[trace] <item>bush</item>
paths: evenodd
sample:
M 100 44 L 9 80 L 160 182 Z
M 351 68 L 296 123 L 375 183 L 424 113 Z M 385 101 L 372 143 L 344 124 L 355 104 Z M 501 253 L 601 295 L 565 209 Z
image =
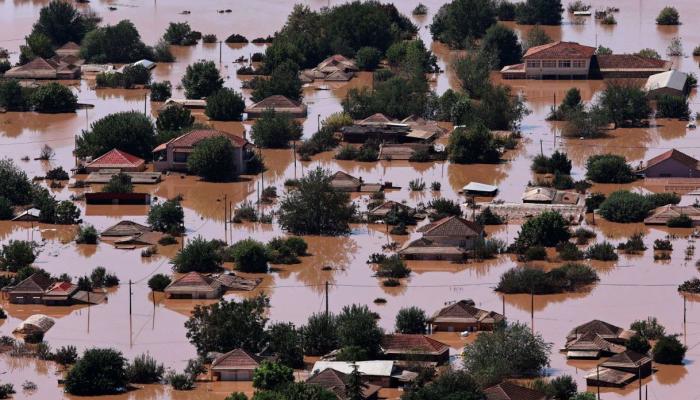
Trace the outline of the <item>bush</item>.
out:
M 14 211 L 12 205 L 12 204 L 7 198 L 3 197 L 0 196 L 0 220 L 9 220 L 13 218 L 14 216 Z
M 582 260 L 584 257 L 584 253 L 574 244 L 570 242 L 561 242 L 557 247 L 557 251 L 561 260 L 568 261 L 573 261 Z
M 265 148 L 284 148 L 288 147 L 289 141 L 301 139 L 302 133 L 302 127 L 288 113 L 279 113 L 272 110 L 266 110 L 255 123 L 251 132 L 251 137 L 257 146 Z
M 44 332 L 38 331 L 33 331 L 27 334 L 26 334 L 24 338 L 24 342 L 28 344 L 39 344 L 43 343 L 44 336 Z
M 594 268 L 584 264 L 574 263 L 567 263 L 559 267 L 546 272 L 537 268 L 525 267 L 518 267 L 512 268 L 501 275 L 496 291 L 509 294 L 525 293 L 542 294 L 562 293 L 568 291 L 574 291 L 583 286 L 592 284 L 599 280 L 598 276 Z
M 104 193 L 133 193 L 133 186 L 131 176 L 125 173 L 121 172 L 120 173 L 113 175 L 110 179 L 107 184 L 105 184 L 101 190 Z
M 189 156 L 187 160 L 188 170 L 192 173 L 201 176 L 205 181 L 220 182 L 226 182 L 234 180 L 237 175 L 243 171 L 237 169 L 235 158 L 235 149 L 229 138 L 225 136 L 217 136 L 202 140 L 195 146 L 194 150 Z
M 176 373 L 172 371 L 166 376 L 165 381 L 172 386 L 173 389 L 179 391 L 185 391 L 194 389 L 194 381 L 189 375 L 182 373 Z
M 409 158 L 410 163 L 411 162 L 427 162 L 431 161 L 431 157 L 430 152 L 428 149 L 424 148 L 420 148 L 418 149 L 413 151 Z
M 661 325 L 655 317 L 649 317 L 645 320 L 636 320 L 630 325 L 630 329 L 636 332 L 643 337 L 649 340 L 658 340 L 662 338 L 665 334 L 665 329 L 663 325 Z
M 268 270 L 268 261 L 267 250 L 265 245 L 253 239 L 244 239 L 231 246 L 231 253 L 235 262 L 236 269 L 243 272 L 258 273 L 266 273 Z
M 460 204 L 450 199 L 442 198 L 437 198 L 430 201 L 427 205 L 428 208 L 432 210 L 429 216 L 431 220 L 436 220 L 451 216 L 461 216 L 462 212 Z
M 535 25 L 535 24 L 548 25 L 560 25 L 562 20 L 562 13 L 564 10 L 562 6 L 561 0 L 527 0 L 523 3 L 521 3 L 516 6 L 516 20 L 518 24 Z
M 209 96 L 219 90 L 223 87 L 223 79 L 220 77 L 219 72 L 213 61 L 199 61 L 188 66 L 185 74 L 182 80 L 182 84 L 185 89 L 185 94 L 188 99 L 200 99 Z
M 234 33 L 227 37 L 225 41 L 227 43 L 249 43 L 248 39 L 244 36 L 239 34 Z
M 656 19 L 656 23 L 659 25 L 680 25 L 680 17 L 678 12 L 675 7 L 667 6 L 662 9 Z
M 427 317 L 425 313 L 422 309 L 412 306 L 413 307 L 401 308 L 396 316 L 395 324 L 396 332 L 403 334 L 425 334 L 427 327 Z
M 615 261 L 618 259 L 618 255 L 615 252 L 615 247 L 610 243 L 605 241 L 603 242 L 594 244 L 587 249 L 585 254 L 586 258 L 595 260 L 604 261 Z
M 155 231 L 166 232 L 172 234 L 180 233 L 184 231 L 184 212 L 180 203 L 177 199 L 170 199 L 162 203 L 153 205 L 149 211 L 148 216 L 148 222 Z
M 77 157 L 91 157 L 96 158 L 115 148 L 145 159 L 150 159 L 152 155 L 152 150 L 155 144 L 155 132 L 151 120 L 141 112 L 130 111 L 111 114 L 91 124 L 91 129 L 83 132 L 77 139 L 76 148 Z
M 165 32 L 163 38 L 168 44 L 175 45 L 192 45 L 196 43 L 192 39 L 192 31 L 190 26 L 187 22 L 175 23 L 171 22 Z
M 277 390 L 294 381 L 293 370 L 290 368 L 281 364 L 268 361 L 262 361 L 258 367 L 254 370 L 253 377 L 253 387 L 260 390 Z
M 46 174 L 46 179 L 53 180 L 69 180 L 69 176 L 67 172 L 60 166 L 49 170 Z
M 161 82 L 154 82 L 150 84 L 150 100 L 158 102 L 164 102 L 172 96 L 172 84 L 168 81 L 163 81 Z
M 399 255 L 395 254 L 389 257 L 388 257 L 379 264 L 376 275 L 383 278 L 392 278 L 396 279 L 405 278 L 409 276 L 411 272 L 410 268 L 407 267 L 405 263 L 400 257 Z
M 477 238 L 474 242 L 472 253 L 472 257 L 477 260 L 483 260 L 493 258 L 498 254 L 505 252 L 505 243 L 498 239 L 494 239 L 486 240 L 482 238 Z
M 497 163 L 500 159 L 500 152 L 492 134 L 483 124 L 479 124 L 471 128 L 459 128 L 452 132 L 449 138 L 447 149 L 449 156 L 451 162 L 460 164 L 481 163 Z
M 16 393 L 12 384 L 8 383 L 6 384 L 0 384 L 0 399 L 5 399 L 9 398 L 9 396 Z
M 683 96 L 662 95 L 657 99 L 656 108 L 657 106 L 656 118 L 674 118 L 682 120 L 688 120 L 690 117 L 690 109 L 688 99 Z
M 272 239 L 267 245 L 268 258 L 271 263 L 278 264 L 291 264 L 298 263 L 299 261 L 298 257 L 306 254 L 307 246 L 306 242 L 302 238 L 296 237 L 290 237 L 286 239 L 279 237 Z
M 640 233 L 635 233 L 624 243 L 620 243 L 618 246 L 618 250 L 625 251 L 629 253 L 636 253 L 645 251 L 646 247 L 643 240 L 643 235 Z
M 245 104 L 242 95 L 229 88 L 222 88 L 207 97 L 205 113 L 210 119 L 218 121 L 240 121 L 242 118 L 242 114 L 245 108 Z
M 602 203 L 606 200 L 606 196 L 603 194 L 598 192 L 594 192 L 589 195 L 585 200 L 587 212 L 594 212 L 594 210 L 598 209 Z
M 476 218 L 476 222 L 481 225 L 500 225 L 504 223 L 503 219 L 499 215 L 495 214 L 487 206 Z
M 353 160 L 357 158 L 358 152 L 357 148 L 351 144 L 347 144 L 342 146 L 335 155 L 334 158 L 338 160 Z
M 173 236 L 169 234 L 165 234 L 158 240 L 158 244 L 164 246 L 176 244 L 178 243 L 177 239 Z
M 523 254 L 523 258 L 527 261 L 540 260 L 545 260 L 547 256 L 546 249 L 541 246 L 532 246 L 527 248 Z
M 81 396 L 89 396 L 118 393 L 125 390 L 128 380 L 126 372 L 126 361 L 123 357 L 121 352 L 111 349 L 101 349 L 93 348 L 85 351 L 83 355 L 67 373 L 65 379 L 65 390 L 71 394 Z
M 569 175 L 572 167 L 570 159 L 568 159 L 566 153 L 562 153 L 557 150 L 549 157 L 543 155 L 539 155 L 534 158 L 531 168 L 535 173 L 557 173 L 567 175 Z
M 76 347 L 71 345 L 63 346 L 59 348 L 55 351 L 53 356 L 53 360 L 57 363 L 64 366 L 73 364 L 78 360 L 78 355 Z
M 357 52 L 355 58 L 356 64 L 358 68 L 365 70 L 372 70 L 376 69 L 379 64 L 382 55 L 380 51 L 373 47 L 361 47 Z
M 647 197 L 643 195 L 623 190 L 614 192 L 600 204 L 599 213 L 606 219 L 613 222 L 622 222 L 622 223 L 643 221 L 646 217 L 649 211 L 653 208 L 651 203 Z
M 700 279 L 696 278 L 691 279 L 684 282 L 678 287 L 678 291 L 682 292 L 693 293 L 700 293 Z
M 97 244 L 98 238 L 98 233 L 94 226 L 90 225 L 82 225 L 78 227 L 78 232 L 76 236 L 76 243 L 81 244 Z
M 648 339 L 637 333 L 635 333 L 628 341 L 626 345 L 627 350 L 634 351 L 640 354 L 647 354 L 651 348 Z
M 566 220 L 557 212 L 550 212 L 548 211 L 530 219 L 522 225 L 519 233 L 515 240 L 514 247 L 518 252 L 524 252 L 528 247 L 535 246 L 553 247 L 562 242 L 568 241 L 570 234 Z
M 164 366 L 158 363 L 153 357 L 146 353 L 145 353 L 135 357 L 132 363 L 127 368 L 127 373 L 130 383 L 148 384 L 160 382 L 164 374 Z
M 161 274 L 154 274 L 148 281 L 148 286 L 152 291 L 159 292 L 163 292 L 166 287 L 171 283 L 171 279 L 167 275 Z
M 216 43 L 218 40 L 216 35 L 214 34 L 204 34 L 202 38 L 203 43 L 211 44 L 212 43 Z
M 210 241 L 198 236 L 192 240 L 180 251 L 177 254 L 172 261 L 175 272 L 184 273 L 194 271 L 202 273 L 206 273 L 218 271 L 221 267 L 222 259 L 219 251 L 220 247 L 220 243 L 214 240 Z
M 36 260 L 35 243 L 33 242 L 18 240 L 10 240 L 8 244 L 3 244 L 0 253 L 0 266 L 4 269 L 11 272 L 16 272 L 21 269 L 29 266 Z
M 588 158 L 586 165 L 587 170 L 586 177 L 594 182 L 601 183 L 627 183 L 633 181 L 635 177 L 631 168 L 626 162 L 625 158 L 618 155 L 606 154 L 594 155 Z
M 682 365 L 687 349 L 687 347 L 680 342 L 676 335 L 668 335 L 660 338 L 654 346 L 652 352 L 654 362 L 665 364 Z
M 30 102 L 36 112 L 43 113 L 71 113 L 75 111 L 77 107 L 77 96 L 67 87 L 55 82 L 51 82 L 40 86 L 31 93 Z

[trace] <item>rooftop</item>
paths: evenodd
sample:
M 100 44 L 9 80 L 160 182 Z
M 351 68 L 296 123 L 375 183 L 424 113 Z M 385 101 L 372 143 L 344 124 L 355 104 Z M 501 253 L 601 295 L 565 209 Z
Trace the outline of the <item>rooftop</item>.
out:
M 457 216 L 450 216 L 428 224 L 419 228 L 416 232 L 421 232 L 425 236 L 449 236 L 472 237 L 481 235 L 483 231 L 483 227 L 476 223 Z
M 570 42 L 559 41 L 529 48 L 523 56 L 523 59 L 527 59 L 531 58 L 536 59 L 589 59 L 595 54 L 596 48 L 579 44 L 575 42 Z

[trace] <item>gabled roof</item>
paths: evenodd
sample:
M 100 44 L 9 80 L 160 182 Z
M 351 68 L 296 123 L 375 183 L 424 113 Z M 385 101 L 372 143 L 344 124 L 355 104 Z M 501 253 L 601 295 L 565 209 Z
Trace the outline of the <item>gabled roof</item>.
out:
M 557 191 L 556 189 L 547 187 L 528 187 L 522 197 L 523 202 L 549 202 L 553 201 L 556 195 Z
M 291 110 L 295 110 L 299 111 L 306 107 L 303 104 L 303 103 L 292 100 L 285 96 L 281 95 L 274 95 L 266 98 L 246 108 L 246 110 L 256 110 L 263 111 L 269 109 L 273 109 L 279 111 Z
M 697 170 L 698 168 L 698 160 L 682 152 L 675 149 L 671 149 L 660 154 L 654 157 L 647 161 L 645 168 L 648 168 L 656 165 L 664 161 L 671 159 L 676 161 L 684 165 L 690 169 Z
M 325 77 L 324 80 L 329 81 L 349 81 L 352 77 L 353 76 L 340 70 L 339 70 L 332 72 Z
M 473 323 L 477 322 L 494 323 L 504 320 L 504 316 L 493 311 L 487 311 L 475 307 L 473 301 L 469 300 L 461 300 L 443 308 L 435 313 L 430 320 L 432 323 L 451 322 Z
M 40 57 L 36 57 L 36 58 L 29 62 L 23 65 L 19 66 L 17 70 L 20 71 L 33 70 L 37 70 L 54 71 L 58 69 L 58 63 L 52 60 L 45 59 Z
M 45 315 L 41 314 L 34 314 L 29 317 L 17 326 L 13 332 L 23 333 L 40 332 L 46 333 L 55 323 L 53 319 Z
M 505 381 L 497 385 L 488 388 L 483 391 L 487 400 L 546 400 L 548 396 L 538 391 L 511 383 L 507 381 Z
M 624 329 L 600 320 L 593 320 L 578 326 L 571 330 L 567 336 L 567 340 L 573 340 L 587 333 L 591 332 L 599 335 L 603 338 L 618 338 L 624 331 Z
M 376 113 L 356 123 L 358 125 L 368 125 L 381 124 L 385 124 L 393 122 L 392 120 L 387 117 L 387 116 L 381 113 Z
M 656 208 L 652 211 L 651 215 L 644 220 L 644 224 L 666 224 L 670 219 L 678 217 L 682 215 L 686 215 L 694 221 L 700 220 L 700 209 L 693 206 L 681 206 L 670 204 Z
M 47 290 L 45 295 L 56 296 L 68 296 L 74 293 L 78 289 L 77 285 L 70 282 L 59 281 L 50 286 Z
M 104 230 L 101 234 L 101 236 L 131 236 L 136 235 L 142 233 L 151 231 L 151 228 L 147 226 L 128 220 L 122 220 L 116 224 Z
M 558 41 L 546 44 L 529 48 L 524 55 L 522 59 L 527 59 L 531 58 L 536 59 L 589 59 L 595 54 L 596 48 L 579 44 L 575 42 L 569 42 Z
M 672 70 L 660 73 L 649 76 L 645 85 L 645 89 L 649 91 L 662 88 L 671 88 L 680 91 L 684 90 L 688 75 L 683 72 L 676 70 Z
M 421 227 L 416 231 L 423 233 L 424 236 L 448 236 L 471 237 L 480 236 L 484 229 L 478 224 L 476 223 L 457 216 L 449 216 Z
M 331 368 L 327 368 L 316 374 L 311 376 L 306 380 L 306 384 L 316 385 L 333 392 L 339 400 L 347 400 L 346 387 L 348 380 L 348 375 Z M 368 398 L 378 392 L 381 388 L 375 385 L 367 384 L 363 389 L 363 398 Z
M 341 171 L 338 171 L 331 176 L 331 181 L 336 182 L 349 182 L 353 184 L 359 185 L 361 184 L 361 180 L 345 172 Z
M 243 349 L 239 348 L 228 352 L 216 358 L 212 363 L 211 368 L 213 371 L 228 370 L 237 370 L 241 369 L 250 370 L 257 368 L 262 360 L 262 358 L 250 353 Z
M 109 169 L 110 168 L 123 168 L 138 167 L 144 164 L 144 160 L 140 158 L 115 148 L 100 156 L 86 165 L 89 167 Z
M 40 273 L 35 273 L 30 276 L 22 281 L 14 287 L 11 291 L 13 293 L 33 293 L 42 294 L 50 287 L 52 282 L 49 277 L 44 274 Z
M 388 334 L 390 335 L 385 335 L 382 341 L 382 347 L 385 353 L 402 353 L 423 354 L 438 355 L 450 350 L 449 346 L 425 335 L 417 334 Z
M 75 42 L 69 41 L 62 46 L 57 49 L 58 50 L 80 50 L 80 45 L 76 44 Z
M 396 207 L 397 208 L 406 210 L 410 210 L 411 208 L 410 207 L 406 205 L 392 200 L 387 200 L 389 201 L 386 201 L 382 204 L 370 210 L 369 211 L 370 214 L 379 213 L 377 212 L 384 211 L 390 211 Z
M 655 70 L 664 71 L 669 70 L 672 65 L 670 61 L 660 59 L 645 57 L 633 54 L 612 54 L 608 55 L 597 55 L 597 59 L 600 70 Z
M 567 351 L 595 351 L 611 353 L 620 353 L 625 351 L 625 347 L 620 345 L 615 344 L 605 339 L 598 334 L 593 332 L 587 332 L 578 338 L 567 343 L 565 347 Z
M 601 366 L 611 368 L 635 368 L 651 362 L 651 358 L 646 355 L 641 354 L 631 350 L 627 350 L 623 352 L 615 355 L 611 357 L 607 360 L 601 364 Z
M 180 290 L 178 291 L 191 290 L 217 290 L 221 287 L 221 283 L 209 276 L 194 271 L 186 274 L 172 282 L 164 291 Z
M 372 360 L 370 361 L 361 361 L 354 363 L 357 367 L 359 372 L 364 375 L 373 376 L 391 377 L 394 365 L 394 361 L 388 360 Z M 352 372 L 354 367 L 352 362 L 334 361 L 317 361 L 313 366 L 312 371 L 322 371 L 328 368 L 330 368 L 348 375 Z
M 242 277 L 233 273 L 227 273 L 219 275 L 215 278 L 219 283 L 229 290 L 234 290 L 249 291 L 255 289 L 259 284 L 262 280 L 262 278 L 258 278 L 250 279 Z
M 229 139 L 234 147 L 243 147 L 248 144 L 247 140 L 239 136 L 225 132 L 211 129 L 197 129 L 188 132 L 182 135 L 156 147 L 152 152 L 163 151 L 170 147 L 190 149 L 202 140 L 214 137 L 223 136 Z

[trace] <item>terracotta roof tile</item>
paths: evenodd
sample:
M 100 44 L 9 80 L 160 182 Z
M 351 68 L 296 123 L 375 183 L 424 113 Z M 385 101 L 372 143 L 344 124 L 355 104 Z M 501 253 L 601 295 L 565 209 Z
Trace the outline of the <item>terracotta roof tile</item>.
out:
M 587 46 L 574 42 L 568 42 L 558 41 L 555 42 L 529 48 L 523 57 L 523 59 L 533 58 L 534 59 L 590 59 L 594 54 L 596 49 L 593 47 Z
M 543 400 L 548 399 L 546 395 L 538 391 L 521 386 L 506 381 L 483 390 L 487 400 Z
M 258 367 L 262 359 L 262 358 L 248 352 L 239 348 L 224 354 L 214 360 L 211 367 L 212 370 L 246 369 L 252 370 Z
M 457 236 L 470 237 L 479 236 L 483 231 L 483 227 L 476 223 L 457 216 L 450 216 L 431 223 L 420 228 L 416 231 L 423 233 L 426 236 Z
M 138 167 L 144 163 L 143 159 L 117 149 L 113 149 L 100 156 L 86 165 L 89 167 L 101 167 L 105 168 L 124 167 Z
M 597 55 L 597 59 L 600 70 L 619 69 L 638 69 L 669 70 L 671 65 L 670 62 L 666 60 L 644 57 L 632 54 L 613 54 L 609 55 Z
M 51 284 L 51 280 L 45 275 L 40 273 L 35 273 L 30 276 L 15 286 L 12 290 L 12 292 L 39 293 L 44 293 Z
M 248 143 L 247 140 L 239 136 L 216 130 L 206 129 L 199 129 L 197 130 L 193 130 L 182 135 L 172 140 L 166 144 L 166 147 L 191 148 L 192 147 L 202 140 L 219 136 L 224 136 L 228 138 L 235 147 L 243 147 Z
M 671 149 L 660 154 L 648 160 L 646 164 L 646 168 L 648 168 L 658 164 L 665 160 L 672 159 L 681 163 L 689 168 L 694 169 L 698 169 L 698 160 L 690 156 L 675 149 Z
M 418 334 L 390 334 L 383 337 L 382 348 L 387 352 L 414 352 L 440 354 L 446 351 L 449 351 L 449 346 L 443 343 L 424 335 Z

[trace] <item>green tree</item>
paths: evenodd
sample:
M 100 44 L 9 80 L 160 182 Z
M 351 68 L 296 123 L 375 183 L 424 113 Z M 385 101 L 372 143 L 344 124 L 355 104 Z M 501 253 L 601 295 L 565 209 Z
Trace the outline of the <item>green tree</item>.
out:
M 144 58 L 152 58 L 153 52 L 141 40 L 140 34 L 132 22 L 128 20 L 123 20 L 115 25 L 109 25 L 98 27 L 88 32 L 85 36 L 81 44 L 81 57 L 92 63 L 132 63 Z
M 236 176 L 243 171 L 237 170 L 235 155 L 235 148 L 227 136 L 217 136 L 202 140 L 194 147 L 194 151 L 190 154 L 187 160 L 187 165 L 190 172 L 200 176 L 206 181 L 221 182 L 226 182 L 234 180 Z
M 325 355 L 329 352 L 338 348 L 339 342 L 337 334 L 337 327 L 336 318 L 333 314 L 315 313 L 308 317 L 307 323 L 301 327 L 301 333 L 303 337 L 303 344 L 305 354 L 313 356 Z
M 163 102 L 172 96 L 172 84 L 168 81 L 164 81 L 160 82 L 155 82 L 151 83 L 150 88 L 151 92 L 150 93 L 150 100 L 152 101 Z
M 54 224 L 68 225 L 75 224 L 79 222 L 81 213 L 80 209 L 70 200 L 65 200 L 58 203 L 55 210 Z
M 626 345 L 627 349 L 636 352 L 640 354 L 647 354 L 651 348 L 648 339 L 637 333 L 636 332 L 629 340 Z
M 366 305 L 360 305 L 355 304 L 348 306 L 344 306 L 341 312 L 337 317 L 337 330 L 340 344 L 343 349 L 360 349 L 364 354 L 367 359 L 372 359 L 379 354 L 381 342 L 383 337 L 383 330 L 377 324 L 375 313 L 371 312 Z M 350 361 L 362 361 L 361 359 Z
M 178 23 L 170 22 L 168 27 L 162 38 L 169 44 L 174 45 L 185 45 L 189 44 L 186 40 L 192 32 L 190 25 L 186 22 L 182 22 Z
M 623 190 L 612 192 L 601 204 L 598 209 L 599 214 L 609 221 L 626 223 L 631 222 L 642 222 L 652 208 L 650 201 L 643 195 Z
M 288 147 L 289 141 L 301 139 L 302 133 L 302 126 L 292 118 L 289 114 L 277 112 L 271 109 L 263 112 L 260 118 L 256 120 L 251 132 L 251 137 L 257 146 L 265 148 L 283 148 Z
M 147 353 L 145 353 L 135 357 L 132 363 L 127 366 L 127 374 L 130 383 L 136 383 L 145 384 L 158 383 L 162 380 L 165 370 L 163 364 L 159 364 L 154 358 Z
M 206 100 L 206 104 L 205 113 L 210 119 L 218 121 L 240 121 L 242 118 L 242 114 L 245 108 L 245 104 L 242 95 L 232 89 L 226 88 L 222 88 L 209 96 Z
M 659 25 L 680 25 L 680 17 L 679 13 L 675 7 L 665 6 L 660 12 L 656 19 L 656 23 Z
M 540 334 L 533 334 L 529 327 L 520 323 L 512 323 L 487 335 L 479 335 L 472 345 L 466 347 L 463 356 L 465 370 L 481 385 L 485 387 L 501 382 L 504 378 L 535 376 L 540 375 L 549 364 L 549 355 L 551 351 L 551 344 L 544 341 Z
M 258 367 L 254 370 L 253 377 L 253 387 L 257 389 L 266 390 L 277 390 L 294 381 L 293 369 L 282 364 L 269 361 L 262 361 Z
M 220 77 L 219 72 L 213 61 L 199 61 L 188 66 L 182 80 L 182 84 L 185 89 L 185 94 L 188 99 L 200 99 L 209 96 L 219 90 L 223 87 L 223 79 Z
M 490 70 L 494 62 L 493 55 L 485 52 L 478 52 L 475 54 L 469 54 L 463 57 L 458 58 L 454 63 L 453 67 L 456 75 L 459 80 L 461 88 L 472 98 L 476 99 L 480 99 L 487 91 L 491 89 L 490 78 Z
M 496 24 L 488 28 L 481 42 L 482 51 L 490 52 L 495 55 L 496 63 L 494 66 L 499 69 L 505 66 L 520 63 L 522 56 L 522 48 L 517 36 L 513 30 L 501 24 Z
M 25 38 L 25 45 L 20 45 L 20 58 L 19 60 L 20 64 L 25 64 L 38 57 L 49 59 L 55 55 L 51 40 L 48 36 L 38 32 L 34 32 Z
M 301 91 L 302 83 L 299 78 L 299 71 L 298 66 L 291 61 L 287 61 L 275 67 L 267 79 L 256 79 L 251 97 L 254 102 L 260 101 L 270 96 L 277 95 L 281 95 L 294 100 L 299 100 L 301 97 Z
M 633 181 L 635 178 L 633 171 L 623 156 L 611 154 L 599 154 L 589 157 L 586 163 L 586 177 L 594 182 L 601 183 L 627 183 Z
M 657 100 L 656 107 L 657 108 L 656 115 L 657 118 L 675 118 L 683 120 L 688 120 L 691 113 L 687 97 L 681 96 L 661 95 Z
M 629 81 L 613 81 L 608 83 L 600 98 L 600 105 L 606 113 L 610 121 L 614 123 L 614 128 L 630 126 L 638 126 L 651 115 L 651 109 L 645 91 Z
M 49 4 L 41 9 L 39 14 L 39 18 L 33 27 L 33 32 L 37 32 L 45 35 L 50 38 L 54 45 L 58 47 L 70 41 L 80 43 L 87 32 L 95 27 L 93 22 L 89 18 L 82 14 L 69 2 L 58 0 L 52 0 Z
M 150 289 L 156 292 L 161 292 L 171 283 L 171 279 L 167 275 L 161 274 L 154 274 L 148 281 L 148 285 Z
M 179 105 L 174 104 L 166 107 L 160 111 L 156 120 L 156 126 L 159 132 L 166 131 L 176 131 L 178 132 L 193 126 L 194 120 L 190 110 Z
M 636 331 L 641 335 L 647 339 L 652 340 L 657 340 L 664 336 L 665 336 L 665 327 L 658 322 L 657 318 L 653 317 L 649 317 L 645 320 L 638 320 L 633 322 L 630 326 L 630 330 Z
M 352 368 L 353 368 L 352 372 L 348 375 L 348 381 L 346 385 L 346 395 L 348 400 L 364 400 L 364 396 L 363 394 L 367 387 L 367 385 L 362 381 L 362 377 L 357 365 L 353 363 Z
M 653 347 L 652 352 L 654 362 L 665 364 L 682 365 L 686 352 L 689 349 L 679 341 L 676 335 L 668 335 L 660 338 Z
M 265 326 L 267 322 L 267 314 L 270 300 L 263 294 L 256 297 L 244 299 L 238 302 L 234 300 L 230 301 L 223 299 L 217 303 L 205 306 L 196 305 L 189 319 L 185 322 L 186 336 L 196 348 L 198 353 L 203 356 L 212 351 L 226 352 L 239 347 L 251 352 L 260 352 L 265 339 Z
M 355 60 L 358 68 L 365 70 L 372 70 L 376 69 L 379 64 L 381 60 L 382 55 L 380 51 L 373 47 L 368 47 L 366 46 L 359 49 L 356 54 Z
M 426 332 L 427 324 L 427 318 L 425 312 L 421 309 L 414 306 L 400 309 L 396 317 L 395 326 L 396 332 L 404 334 L 422 334 Z
M 248 400 L 248 398 L 244 393 L 240 392 L 234 392 L 227 396 L 224 400 Z
M 85 351 L 83 355 L 67 373 L 65 379 L 65 390 L 71 394 L 81 396 L 91 396 L 117 393 L 125 390 L 128 380 L 126 369 L 126 362 L 121 352 L 111 349 L 103 349 L 93 348 Z
M 101 191 L 104 193 L 132 193 L 134 189 L 132 182 L 131 176 L 123 172 L 119 172 L 111 177 L 108 183 L 104 185 Z
M 431 382 L 421 387 L 411 390 L 405 391 L 401 398 L 401 400 L 465 400 L 485 400 L 486 398 L 480 386 L 470 374 L 463 370 L 455 370 L 449 369 L 441 374 Z
M 35 243 L 33 242 L 18 240 L 10 240 L 8 244 L 3 244 L 0 253 L 0 265 L 4 269 L 12 272 L 16 272 L 21 269 L 29 266 L 36 260 Z
M 67 87 L 55 82 L 52 82 L 45 85 L 40 86 L 32 92 L 29 102 L 33 105 L 35 111 L 42 113 L 67 113 L 74 112 L 77 107 L 77 96 Z
M 515 240 L 514 245 L 517 251 L 523 251 L 528 248 L 534 246 L 538 246 L 553 247 L 562 242 L 568 241 L 570 235 L 567 222 L 560 213 L 551 211 L 546 211 L 526 221 L 522 226 Z
M 0 220 L 8 220 L 12 219 L 14 215 L 14 211 L 12 205 L 12 203 L 8 199 L 4 197 L 0 197 Z
M 302 340 L 303 337 L 300 331 L 291 323 L 280 323 L 273 324 L 268 327 L 267 334 L 269 340 L 267 350 L 278 356 L 278 362 L 288 367 L 296 369 L 304 367 Z
M 331 184 L 331 176 L 329 172 L 320 168 L 316 168 L 300 179 L 296 187 L 287 193 L 280 203 L 279 222 L 282 228 L 296 234 L 316 234 L 331 235 L 346 234 L 349 230 L 349 223 L 355 212 L 355 206 L 351 203 L 347 193 L 337 191 Z
M 485 34 L 487 29 L 496 23 L 496 11 L 493 2 L 488 0 L 453 0 L 440 8 L 434 17 L 430 29 L 431 34 L 434 40 L 438 40 L 455 48 L 464 48 L 470 41 L 481 38 Z
M 8 200 L 14 205 L 25 205 L 31 203 L 34 192 L 34 188 L 32 184 L 29 180 L 25 172 L 21 169 L 9 158 L 2 158 L 0 161 L 0 182 L 3 182 L 0 186 L 0 196 Z
M 85 131 L 77 138 L 76 153 L 79 157 L 91 157 L 95 158 L 115 148 L 145 159 L 151 157 L 151 152 L 155 144 L 155 133 L 153 125 L 150 119 L 142 113 L 133 111 L 110 114 L 92 123 L 89 131 Z
M 180 251 L 176 255 L 172 261 L 174 270 L 179 273 L 185 273 L 193 271 L 203 273 L 214 272 L 221 269 L 222 257 L 219 251 L 221 246 L 219 242 L 213 240 L 209 241 L 198 235 L 192 240 Z
M 243 272 L 258 273 L 264 273 L 268 272 L 268 258 L 266 246 L 260 242 L 250 238 L 239 241 L 231 246 L 231 253 L 235 261 L 235 265 L 236 269 Z
M 148 216 L 148 222 L 154 230 L 174 234 L 184 232 L 184 212 L 180 202 L 176 199 L 170 199 L 160 204 L 154 204 L 149 211 Z
M 534 47 L 550 43 L 553 41 L 549 35 L 542 29 L 540 25 L 535 25 L 528 31 L 523 42 L 523 46 L 524 50 Z
M 492 133 L 483 124 L 479 124 L 470 128 L 458 128 L 450 134 L 447 150 L 451 162 L 460 164 L 481 163 L 497 163 L 500 159 L 500 152 Z
M 562 20 L 562 14 L 564 10 L 562 5 L 561 0 L 527 0 L 523 3 L 519 3 L 516 7 L 516 20 L 518 24 L 534 25 L 538 24 L 545 25 L 560 25 Z
M 28 104 L 26 97 L 23 93 L 22 88 L 18 81 L 13 79 L 6 79 L 4 80 L 0 80 L 0 107 L 4 108 L 8 111 L 21 111 L 26 109 Z

